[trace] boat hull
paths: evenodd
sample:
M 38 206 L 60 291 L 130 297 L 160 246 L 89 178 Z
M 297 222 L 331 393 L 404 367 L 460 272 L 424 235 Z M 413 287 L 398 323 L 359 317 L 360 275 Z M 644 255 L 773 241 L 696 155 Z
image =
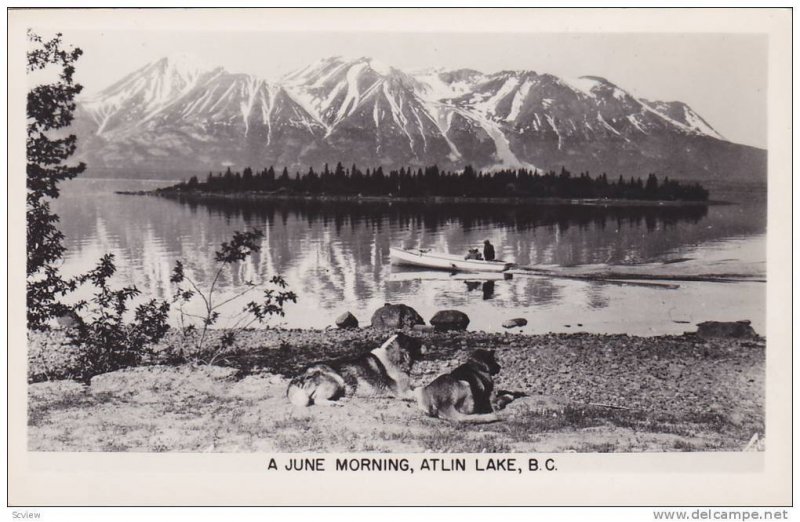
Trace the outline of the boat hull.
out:
M 415 249 L 408 249 L 390 248 L 390 255 L 392 263 L 421 267 L 453 271 L 480 272 L 502 272 L 509 269 L 513 264 L 501 261 L 466 260 L 461 257 L 456 255 L 439 253 Z
M 455 272 L 451 271 L 446 272 L 441 270 L 418 270 L 408 266 L 407 269 L 399 269 L 390 273 L 387 280 L 391 282 L 426 281 L 455 281 L 476 282 L 499 281 L 507 280 L 513 278 L 512 272 L 473 272 L 459 271 Z

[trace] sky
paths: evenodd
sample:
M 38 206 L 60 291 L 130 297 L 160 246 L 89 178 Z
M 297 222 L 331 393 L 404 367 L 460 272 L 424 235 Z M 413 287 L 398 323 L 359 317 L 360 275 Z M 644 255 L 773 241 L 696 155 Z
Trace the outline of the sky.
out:
M 765 148 L 767 141 L 767 37 L 759 34 L 655 33 L 511 33 L 307 32 L 181 31 L 100 31 L 64 30 L 64 40 L 83 49 L 84 53 L 77 65 L 76 79 L 84 85 L 87 96 L 98 92 L 136 69 L 165 56 L 177 53 L 192 53 L 209 65 L 222 66 L 229 71 L 251 73 L 272 81 L 322 58 L 337 55 L 354 58 L 368 56 L 405 71 L 430 68 L 471 68 L 487 73 L 510 69 L 523 69 L 565 77 L 591 75 L 604 77 L 635 96 L 652 100 L 686 102 L 729 141 Z

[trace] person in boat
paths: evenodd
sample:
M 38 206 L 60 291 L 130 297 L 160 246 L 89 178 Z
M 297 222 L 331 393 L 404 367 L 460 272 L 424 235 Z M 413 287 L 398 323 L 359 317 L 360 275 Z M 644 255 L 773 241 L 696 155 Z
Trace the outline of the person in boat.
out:
M 465 257 L 465 260 L 482 260 L 482 258 L 478 248 L 471 248 L 473 249 L 469 249 L 468 253 Z
M 483 259 L 487 261 L 495 261 L 495 251 L 493 246 L 488 239 L 484 241 L 483 255 Z

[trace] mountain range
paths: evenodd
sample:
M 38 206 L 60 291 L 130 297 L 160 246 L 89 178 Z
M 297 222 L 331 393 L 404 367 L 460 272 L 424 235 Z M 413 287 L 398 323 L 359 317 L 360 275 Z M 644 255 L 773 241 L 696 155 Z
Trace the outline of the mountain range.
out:
M 404 71 L 370 58 L 329 57 L 291 73 L 275 82 L 206 65 L 190 55 L 169 56 L 140 68 L 95 95 L 78 101 L 73 129 L 79 138 L 78 157 L 89 165 L 90 171 L 121 175 L 183 174 L 274 165 L 301 172 L 329 163 L 389 168 L 431 165 L 457 170 L 468 164 L 485 171 L 508 167 L 586 171 L 597 174 L 646 176 L 650 172 L 683 180 L 766 180 L 766 150 L 729 142 L 686 103 L 640 99 L 604 78 L 591 76 L 569 79 L 522 69 L 486 74 L 472 69 Z

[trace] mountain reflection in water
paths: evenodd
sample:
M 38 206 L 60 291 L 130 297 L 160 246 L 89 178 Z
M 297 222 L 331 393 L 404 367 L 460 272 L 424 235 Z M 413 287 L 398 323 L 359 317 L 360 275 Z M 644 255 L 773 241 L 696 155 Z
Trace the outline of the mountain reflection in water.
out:
M 182 259 L 193 278 L 206 283 L 214 272 L 213 251 L 235 231 L 258 227 L 265 231 L 262 250 L 218 283 L 222 295 L 230 295 L 247 280 L 282 274 L 300 300 L 288 308 L 284 324 L 293 327 L 326 327 L 341 313 L 349 309 L 365 325 L 374 310 L 385 302 L 404 302 L 416 308 L 428 320 L 438 309 L 459 308 L 473 318 L 469 328 L 497 331 L 502 320 L 519 315 L 529 319 L 528 332 L 564 331 L 565 324 L 581 322 L 584 330 L 649 334 L 679 332 L 686 328 L 674 320 L 746 318 L 763 325 L 764 284 L 710 285 L 706 283 L 681 284 L 680 290 L 621 287 L 591 282 L 522 276 L 496 281 L 449 280 L 446 276 L 429 280 L 404 277 L 394 281 L 390 275 L 403 269 L 390 265 L 390 246 L 418 247 L 460 254 L 488 239 L 496 246 L 498 258 L 526 266 L 607 268 L 617 265 L 650 267 L 658 273 L 764 273 L 765 206 L 757 201 L 725 206 L 603 207 L 599 206 L 295 201 L 246 200 L 182 201 L 149 196 L 114 195 L 113 190 L 134 190 L 133 181 L 76 180 L 66 184 L 56 206 L 68 249 L 64 270 L 70 274 L 87 270 L 105 252 L 116 253 L 120 283 L 134 283 L 148 296 L 170 296 L 169 275 L 175 260 Z

